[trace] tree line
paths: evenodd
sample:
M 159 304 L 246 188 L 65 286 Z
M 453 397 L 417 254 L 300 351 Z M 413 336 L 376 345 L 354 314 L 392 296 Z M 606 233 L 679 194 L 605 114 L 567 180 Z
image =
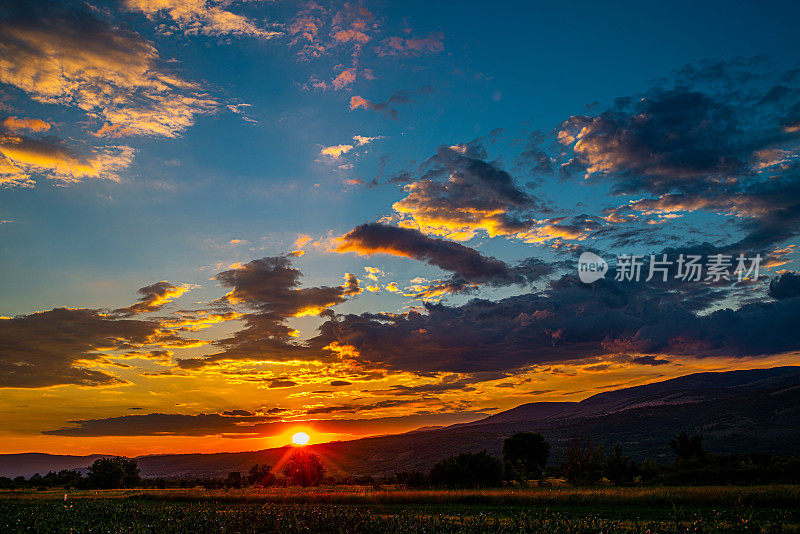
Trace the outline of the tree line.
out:
M 396 482 L 411 487 L 475 488 L 508 485 L 548 484 L 546 478 L 559 478 L 574 486 L 596 485 L 602 482 L 619 486 L 664 484 L 669 485 L 750 484 L 800 481 L 800 456 L 786 457 L 760 453 L 733 455 L 720 455 L 709 453 L 703 447 L 701 434 L 689 434 L 684 431 L 668 441 L 667 445 L 674 455 L 672 463 L 662 464 L 648 459 L 637 463 L 625 455 L 622 446 L 618 441 L 610 451 L 591 436 L 576 436 L 566 441 L 561 450 L 561 459 L 556 465 L 547 465 L 552 447 L 540 433 L 520 432 L 504 440 L 501 457 L 492 456 L 488 451 L 466 452 L 438 461 L 428 472 L 405 472 L 394 475 Z
M 736 455 L 717 455 L 704 450 L 701 435 L 682 432 L 666 444 L 675 456 L 670 464 L 660 464 L 652 460 L 636 462 L 625 456 L 622 444 L 616 443 L 610 451 L 590 436 L 577 436 L 570 439 L 561 447 L 560 462 L 550 465 L 551 446 L 541 434 L 530 432 L 519 432 L 504 440 L 500 457 L 486 451 L 464 452 L 438 461 L 427 471 L 401 472 L 389 477 L 326 477 L 327 469 L 318 454 L 302 449 L 295 450 L 278 468 L 256 464 L 245 473 L 233 471 L 224 476 L 173 479 L 159 478 L 142 478 L 136 460 L 123 457 L 99 458 L 83 473 L 79 470 L 67 470 L 17 478 L 0 477 L 0 489 L 11 489 L 60 487 L 78 489 L 106 489 L 144 487 L 204 487 L 208 489 L 283 486 L 316 486 L 322 484 L 369 485 L 378 488 L 385 484 L 401 485 L 410 488 L 483 488 L 507 485 L 526 486 L 532 483 L 547 485 L 549 479 L 558 478 L 577 486 L 594 485 L 602 482 L 619 486 L 663 484 L 686 485 L 721 484 L 795 483 L 800 481 L 800 456 L 785 457 L 759 453 Z

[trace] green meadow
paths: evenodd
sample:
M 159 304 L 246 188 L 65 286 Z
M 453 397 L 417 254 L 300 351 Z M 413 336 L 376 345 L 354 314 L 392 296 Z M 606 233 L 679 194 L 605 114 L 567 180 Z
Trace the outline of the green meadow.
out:
M 615 532 L 666 533 L 689 532 L 800 532 L 800 485 L 773 485 L 749 487 L 549 488 L 466 490 L 410 490 L 387 487 L 380 490 L 364 487 L 275 488 L 232 490 L 176 489 L 156 490 L 29 491 L 0 491 L 0 532 L 7 533 L 178 533 L 182 532 L 227 533 L 304 532 L 310 533 L 455 532 L 541 532 L 564 533 Z

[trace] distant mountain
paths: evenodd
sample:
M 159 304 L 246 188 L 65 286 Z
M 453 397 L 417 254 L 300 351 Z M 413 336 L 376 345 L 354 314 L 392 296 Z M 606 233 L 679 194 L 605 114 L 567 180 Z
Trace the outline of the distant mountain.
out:
M 19 454 L 0 454 L 0 475 L 12 478 L 19 476 L 29 477 L 36 473 L 45 474 L 50 471 L 58 471 L 64 469 L 85 469 L 97 459 L 108 456 L 98 454 L 83 456 L 55 455 L 40 453 L 23 453 Z
M 665 461 L 672 458 L 667 441 L 682 430 L 702 433 L 707 450 L 720 453 L 761 452 L 792 454 L 800 453 L 800 366 L 743 371 L 698 373 L 660 382 L 597 394 L 580 402 L 538 402 L 525 404 L 471 423 L 464 423 L 441 428 L 420 429 L 408 433 L 315 445 L 308 447 L 323 456 L 331 473 L 383 475 L 405 470 L 424 470 L 440 459 L 460 452 L 484 449 L 499 455 L 503 439 L 518 431 L 540 431 L 553 446 L 555 462 L 562 444 L 573 435 L 589 434 L 609 446 L 621 441 L 625 453 L 636 459 L 649 458 Z M 281 448 L 238 453 L 161 455 L 142 456 L 137 459 L 144 476 L 198 476 L 221 475 L 231 471 L 246 471 L 254 463 L 276 465 L 292 448 Z M 35 455 L 52 459 L 49 464 L 39 457 L 37 465 L 52 467 L 32 469 L 28 467 L 28 455 L 0 455 L 0 474 L 24 472 L 45 472 L 68 464 L 75 467 L 78 458 L 87 458 L 84 465 L 91 463 L 90 457 L 62 457 Z

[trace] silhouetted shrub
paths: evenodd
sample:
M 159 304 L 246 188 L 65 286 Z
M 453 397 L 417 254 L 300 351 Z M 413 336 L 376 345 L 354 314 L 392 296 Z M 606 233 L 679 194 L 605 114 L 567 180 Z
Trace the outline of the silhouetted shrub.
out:
M 430 471 L 430 480 L 433 485 L 454 488 L 469 488 L 501 486 L 504 470 L 503 462 L 498 458 L 492 456 L 485 450 L 476 453 L 462 453 L 456 456 L 444 459 L 436 463 Z

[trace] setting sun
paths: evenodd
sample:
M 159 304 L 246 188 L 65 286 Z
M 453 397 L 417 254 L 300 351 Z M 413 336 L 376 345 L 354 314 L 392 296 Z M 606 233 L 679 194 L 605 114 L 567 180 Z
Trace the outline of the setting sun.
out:
M 292 437 L 292 443 L 296 445 L 305 445 L 310 441 L 310 437 L 307 433 L 303 432 L 296 432 Z

